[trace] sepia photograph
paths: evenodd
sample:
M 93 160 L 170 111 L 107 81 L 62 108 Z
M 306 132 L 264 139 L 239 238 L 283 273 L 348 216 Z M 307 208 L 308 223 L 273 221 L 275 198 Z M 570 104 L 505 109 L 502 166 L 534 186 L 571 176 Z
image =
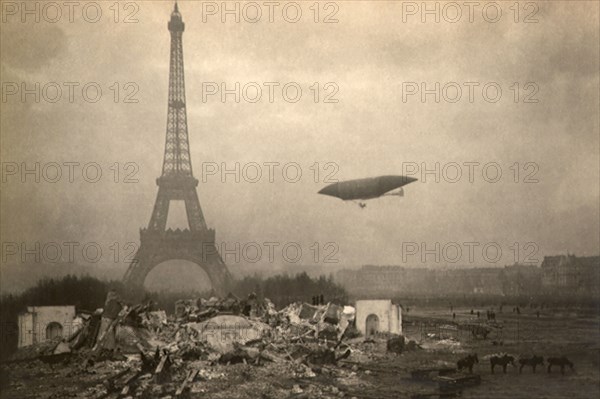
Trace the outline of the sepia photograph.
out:
M 0 0 L 0 399 L 441 399 L 595 399 L 600 397 L 600 0 L 417 0 L 130 0 Z

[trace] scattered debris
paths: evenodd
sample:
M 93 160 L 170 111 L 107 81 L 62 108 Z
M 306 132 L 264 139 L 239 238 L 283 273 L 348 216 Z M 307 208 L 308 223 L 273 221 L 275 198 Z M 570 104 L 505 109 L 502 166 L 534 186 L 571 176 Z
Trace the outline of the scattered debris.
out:
M 88 376 L 99 380 L 85 392 L 85 397 L 99 398 L 136 397 L 184 397 L 192 392 L 203 392 L 199 382 L 223 377 L 223 373 L 214 373 L 215 367 L 251 367 L 272 365 L 290 370 L 291 375 L 300 380 L 316 378 L 318 374 L 334 376 L 338 362 L 347 361 L 354 349 L 343 341 L 356 334 L 353 324 L 355 309 L 334 304 L 312 305 L 304 303 L 294 303 L 278 311 L 269 299 L 260 299 L 253 293 L 243 300 L 229 293 L 225 298 L 191 299 L 177 301 L 174 316 L 169 316 L 162 310 L 158 310 L 152 302 L 130 306 L 122 302 L 112 290 L 108 295 L 103 308 L 80 314 L 80 326 L 69 337 L 19 349 L 12 360 L 38 360 L 48 364 L 69 364 L 68 376 Z M 324 393 L 302 384 L 289 385 L 286 390 L 297 397 L 320 396 Z M 66 387 L 56 394 L 60 397 L 78 396 Z M 336 386 L 328 388 L 328 395 L 341 396 L 341 391 Z

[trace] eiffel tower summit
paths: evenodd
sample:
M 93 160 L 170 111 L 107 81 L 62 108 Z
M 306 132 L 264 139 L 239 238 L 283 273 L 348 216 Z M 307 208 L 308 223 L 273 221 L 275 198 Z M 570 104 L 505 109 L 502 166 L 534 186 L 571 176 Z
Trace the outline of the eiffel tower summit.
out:
M 176 2 L 168 26 L 171 37 L 168 106 L 165 149 L 161 176 L 157 179 L 158 193 L 148 227 L 140 230 L 140 246 L 124 277 L 125 283 L 132 287 L 142 287 L 146 277 L 153 268 L 163 262 L 170 260 L 187 260 L 204 269 L 210 280 L 213 288 L 218 294 L 223 294 L 231 276 L 215 245 L 215 230 L 207 227 L 200 204 L 196 188 L 199 182 L 193 175 L 190 153 L 186 107 L 182 37 L 185 27 Z M 175 200 L 184 201 L 189 228 L 172 230 L 166 228 L 170 202 Z

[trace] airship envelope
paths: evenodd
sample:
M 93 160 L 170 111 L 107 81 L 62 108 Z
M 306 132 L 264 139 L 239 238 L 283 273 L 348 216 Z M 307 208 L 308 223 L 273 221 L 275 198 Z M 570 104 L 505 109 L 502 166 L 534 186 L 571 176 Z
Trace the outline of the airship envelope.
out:
M 339 198 L 343 200 L 363 200 L 376 198 L 417 180 L 416 178 L 399 175 L 388 175 L 384 176 L 375 177 L 351 180 L 334 183 L 325 187 L 317 193 L 327 195 Z

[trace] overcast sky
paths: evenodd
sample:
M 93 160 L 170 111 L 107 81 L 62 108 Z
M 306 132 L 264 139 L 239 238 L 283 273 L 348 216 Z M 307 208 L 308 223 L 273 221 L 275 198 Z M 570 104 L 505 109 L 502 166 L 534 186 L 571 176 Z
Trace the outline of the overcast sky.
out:
M 272 23 L 263 2 L 261 20 L 251 24 L 242 17 L 254 18 L 256 8 L 247 7 L 238 24 L 230 14 L 222 24 L 221 13 L 207 15 L 212 5 L 182 0 L 178 4 L 186 26 L 183 38 L 190 143 L 194 174 L 201 181 L 197 190 L 208 225 L 216 229 L 218 243 L 300 243 L 304 256 L 300 263 L 312 263 L 315 253 L 311 246 L 318 242 L 317 263 L 323 264 L 329 241 L 339 250 L 332 256 L 343 264 L 395 264 L 422 265 L 421 252 L 407 257 L 407 242 L 429 247 L 457 242 L 464 252 L 457 264 L 469 264 L 467 242 L 478 242 L 474 255 L 479 265 L 483 245 L 494 242 L 504 251 L 498 265 L 535 258 L 569 252 L 579 255 L 599 254 L 599 3 L 588 1 L 521 3 L 518 16 L 509 2 L 497 2 L 502 14 L 494 24 L 495 8 L 476 6 L 470 23 L 468 7 L 462 6 L 462 17 L 440 2 L 440 23 L 401 2 L 351 1 L 319 6 L 319 22 L 315 24 L 314 2 L 301 3 L 302 16 L 296 24 L 283 19 L 283 2 L 274 11 Z M 167 26 L 173 2 L 139 1 L 127 8 L 121 5 L 118 24 L 110 2 L 98 2 L 103 15 L 97 23 L 86 22 L 78 6 L 70 23 L 66 7 L 56 24 L 44 20 L 55 18 L 55 10 L 40 4 L 40 23 L 3 2 L 1 56 L 2 89 L 1 154 L 4 170 L 1 192 L 1 234 L 3 243 L 98 242 L 107 254 L 111 243 L 139 242 L 139 228 L 147 226 L 158 190 L 154 180 L 161 174 L 166 122 L 170 39 Z M 439 162 L 441 181 L 431 174 L 405 187 L 405 196 L 368 200 L 366 209 L 318 194 L 329 171 L 338 180 L 407 172 L 406 167 L 433 168 Z M 7 174 L 14 164 L 78 162 L 72 184 L 65 165 L 58 183 Z M 231 94 L 223 104 L 219 94 L 202 99 L 206 82 L 225 83 L 229 89 L 255 82 L 263 88 L 261 101 L 251 104 L 252 91 L 237 104 Z M 237 161 L 242 168 L 252 162 L 262 165 L 263 178 L 256 184 L 230 174 L 202 176 L 203 165 L 233 168 Z M 53 104 L 54 90 L 50 85 L 37 104 L 32 95 L 9 94 L 24 81 L 30 87 L 55 82 L 63 87 L 62 97 Z M 94 81 L 102 88 L 102 97 L 94 104 L 82 98 L 81 86 Z M 83 180 L 82 164 L 97 162 L 104 173 L 98 183 Z M 299 85 L 303 92 L 297 103 L 285 101 L 281 87 L 290 81 Z M 296 184 L 285 181 L 281 166 L 298 163 L 303 175 Z M 423 81 L 430 90 L 440 83 L 440 103 L 434 96 L 407 95 L 406 89 L 420 88 Z M 482 174 L 483 164 L 499 165 L 503 174 L 497 183 L 487 182 Z M 456 175 L 456 164 L 462 165 L 462 176 L 456 184 L 448 181 Z M 72 103 L 65 82 L 77 82 Z M 276 82 L 272 104 L 265 82 Z M 268 162 L 275 162 L 273 182 L 268 179 Z M 123 103 L 137 86 L 136 103 Z M 123 183 L 126 173 L 133 172 L 137 183 Z M 337 87 L 336 103 L 323 102 Z M 477 162 L 471 183 L 467 163 Z M 114 182 L 114 163 L 119 162 L 119 183 Z M 136 23 L 122 23 L 122 19 L 133 12 Z M 445 264 L 443 253 L 439 263 L 430 255 L 427 264 Z M 493 180 L 497 169 L 490 167 L 485 177 Z M 293 19 L 296 10 L 288 6 L 286 18 Z M 322 23 L 329 13 L 338 23 Z M 116 81 L 120 86 L 118 102 L 114 101 Z M 287 179 L 294 178 L 295 168 L 289 167 Z M 51 179 L 55 171 L 48 165 L 45 171 Z M 454 102 L 457 85 L 463 96 Z M 315 183 L 315 161 L 321 173 Z M 138 169 L 125 169 L 125 163 L 134 163 Z M 315 87 L 319 87 L 319 102 L 314 101 Z M 94 9 L 87 8 L 88 19 L 94 18 Z M 503 94 L 493 102 L 498 86 Z M 473 89 L 472 103 L 469 99 L 469 84 Z M 265 253 L 259 263 L 269 264 Z M 487 98 L 481 93 L 487 83 Z

